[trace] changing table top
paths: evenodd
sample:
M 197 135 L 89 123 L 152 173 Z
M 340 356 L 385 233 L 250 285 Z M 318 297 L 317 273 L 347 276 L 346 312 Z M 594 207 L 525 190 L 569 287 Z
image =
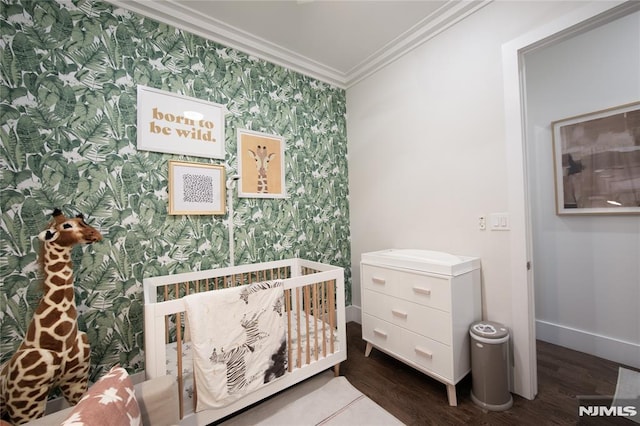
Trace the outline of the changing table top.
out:
M 390 249 L 367 253 L 363 253 L 361 256 L 362 263 L 374 265 L 382 265 L 433 273 L 454 276 L 460 275 L 480 268 L 480 258 L 474 257 L 454 255 L 449 253 L 437 251 L 414 249 Z

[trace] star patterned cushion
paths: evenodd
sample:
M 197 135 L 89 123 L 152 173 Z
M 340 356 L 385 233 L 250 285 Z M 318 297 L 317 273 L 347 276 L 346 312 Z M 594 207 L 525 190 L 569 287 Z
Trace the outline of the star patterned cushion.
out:
M 133 383 L 125 369 L 119 366 L 114 366 L 111 370 L 93 385 L 81 399 L 61 426 L 137 426 L 142 424 L 140 410 L 135 396 Z

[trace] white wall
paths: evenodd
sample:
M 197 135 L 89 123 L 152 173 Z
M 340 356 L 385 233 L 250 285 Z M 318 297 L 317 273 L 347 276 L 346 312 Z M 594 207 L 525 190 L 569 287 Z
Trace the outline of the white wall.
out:
M 532 210 L 537 331 L 538 338 L 640 368 L 640 218 L 636 216 L 559 216 L 555 214 L 552 142 L 550 122 L 640 100 L 640 11 L 610 23 L 562 42 L 525 54 L 528 143 L 527 144 Z
M 360 305 L 360 276 L 358 268 L 361 253 L 386 248 L 422 248 L 482 257 L 484 318 L 511 325 L 512 321 L 511 286 L 527 284 L 511 282 L 510 232 L 478 230 L 478 216 L 507 210 L 508 196 L 502 65 L 501 50 L 503 44 L 585 4 L 580 2 L 493 2 L 468 18 L 429 41 L 379 72 L 347 90 L 349 170 L 353 277 L 353 305 Z
M 478 230 L 478 216 L 507 210 L 506 162 L 504 132 L 501 45 L 523 33 L 578 6 L 575 2 L 494 2 L 372 76 L 347 90 L 349 173 L 353 266 L 358 266 L 361 253 L 386 248 L 423 248 L 481 257 L 483 262 L 485 318 L 510 323 L 510 300 L 508 232 Z M 354 267 L 353 304 L 360 305 L 359 271 Z

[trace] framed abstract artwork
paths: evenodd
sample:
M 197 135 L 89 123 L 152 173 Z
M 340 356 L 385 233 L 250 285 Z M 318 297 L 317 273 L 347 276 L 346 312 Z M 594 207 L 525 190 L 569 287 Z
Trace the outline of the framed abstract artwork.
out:
M 238 169 L 240 177 L 239 192 L 239 197 L 260 198 L 286 198 L 284 155 L 284 139 L 280 136 L 242 129 L 238 129 Z
M 169 161 L 168 166 L 169 190 L 169 214 L 174 215 L 220 215 L 226 213 L 225 198 L 225 168 L 221 165 L 206 164 L 177 161 Z
M 560 215 L 579 214 L 640 214 L 640 101 L 616 107 L 552 122 L 556 205 L 556 213 Z

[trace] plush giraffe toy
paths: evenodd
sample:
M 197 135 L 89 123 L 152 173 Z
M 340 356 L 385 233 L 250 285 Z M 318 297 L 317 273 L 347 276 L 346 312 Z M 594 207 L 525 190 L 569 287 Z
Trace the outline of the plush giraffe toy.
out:
M 23 341 L 12 358 L 3 365 L 0 374 L 0 402 L 3 417 L 15 424 L 21 424 L 43 415 L 50 390 L 58 385 L 70 405 L 75 405 L 87 390 L 90 352 L 87 335 L 78 329 L 76 308 L 74 295 L 71 250 L 77 244 L 98 242 L 103 238 L 100 232 L 88 225 L 81 214 L 74 218 L 66 218 L 60 210 L 55 209 L 50 227 L 37 236 L 43 242 L 40 260 L 44 271 L 44 293 L 34 314 Z

